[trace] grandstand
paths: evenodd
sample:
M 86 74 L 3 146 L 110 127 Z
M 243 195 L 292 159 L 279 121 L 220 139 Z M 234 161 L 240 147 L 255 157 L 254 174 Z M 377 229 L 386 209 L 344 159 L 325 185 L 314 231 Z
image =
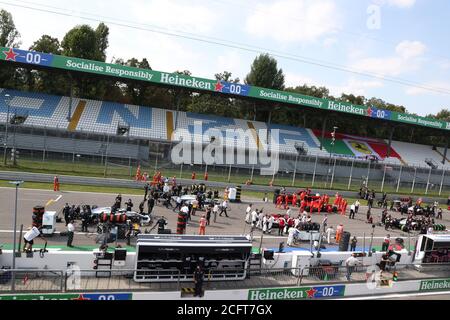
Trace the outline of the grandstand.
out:
M 334 145 L 331 145 L 331 132 L 326 132 L 323 141 L 323 149 L 320 148 L 322 138 L 319 130 L 272 124 L 268 127 L 266 123 L 187 112 L 178 112 L 149 107 L 73 98 L 70 119 L 68 120 L 70 98 L 37 93 L 0 89 L 0 95 L 10 94 L 9 106 L 11 114 L 26 114 L 27 118 L 22 126 L 53 129 L 69 132 L 116 135 L 118 126 L 122 124 L 129 126 L 128 136 L 146 140 L 172 142 L 174 129 L 184 129 L 192 135 L 195 143 L 209 143 L 209 138 L 204 135 L 208 130 L 214 129 L 219 134 L 226 138 L 223 144 L 246 149 L 267 145 L 266 137 L 257 135 L 262 130 L 280 130 L 280 153 L 287 155 L 298 155 L 327 157 L 332 153 L 334 157 L 364 161 L 370 157 L 374 157 L 385 164 L 450 169 L 450 162 L 448 158 L 442 164 L 444 149 L 392 140 L 390 154 L 388 158 L 388 142 L 380 139 L 374 139 L 338 133 Z M 46 148 L 53 151 L 73 150 L 73 146 L 76 142 L 69 143 L 56 139 L 47 139 L 45 147 L 42 137 L 37 136 L 27 141 L 26 135 L 17 135 L 15 143 L 17 148 Z M 130 154 L 136 159 L 143 152 L 111 144 L 111 155 Z M 101 143 L 80 143 L 77 148 L 80 153 L 98 153 Z M 247 137 L 247 141 L 240 136 L 228 137 L 225 132 L 229 129 L 234 130 L 239 129 L 244 130 L 255 129 L 253 136 Z M 6 122 L 7 105 L 5 99 L 0 99 L 0 121 Z M 202 132 L 195 132 L 195 122 L 202 124 Z
M 235 154 L 244 152 L 247 161 L 250 157 L 250 151 L 267 151 L 272 143 L 267 134 L 276 130 L 279 134 L 279 171 L 271 169 L 265 173 L 281 178 L 290 177 L 293 186 L 296 178 L 310 185 L 325 183 L 325 187 L 333 187 L 333 183 L 339 183 L 341 188 L 358 188 L 363 183 L 382 189 L 385 184 L 398 191 L 400 187 L 413 191 L 415 187 L 438 190 L 440 194 L 450 188 L 450 163 L 446 148 L 396 141 L 349 135 L 341 127 L 332 140 L 331 132 L 326 132 L 326 118 L 337 116 L 366 122 L 371 125 L 386 126 L 392 138 L 394 127 L 403 128 L 426 127 L 431 136 L 447 137 L 450 126 L 449 122 L 379 109 L 374 106 L 362 106 L 294 93 L 223 81 L 205 79 L 151 70 L 144 70 L 147 77 L 141 78 L 142 70 L 133 67 L 135 73 L 126 72 L 119 76 L 107 72 L 105 65 L 120 69 L 125 67 L 80 58 L 86 65 L 97 66 L 98 73 L 67 62 L 72 58 L 13 48 L 0 48 L 3 53 L 13 52 L 16 58 L 6 59 L 0 55 L 0 64 L 19 66 L 30 70 L 43 69 L 122 82 L 137 81 L 150 87 L 170 88 L 175 95 L 173 99 L 174 109 L 179 110 L 179 92 L 214 94 L 229 99 L 240 99 L 253 102 L 256 110 L 259 102 L 264 101 L 265 105 L 276 103 L 312 112 L 322 119 L 322 130 L 267 123 L 245 119 L 236 119 L 196 113 L 161 109 L 156 106 L 139 106 L 107 101 L 98 101 L 74 97 L 63 97 L 0 88 L 0 126 L 5 129 L 6 113 L 10 110 L 10 118 L 22 119 L 21 124 L 11 126 L 9 135 L 3 135 L 2 147 L 13 148 L 24 154 L 30 151 L 33 161 L 38 153 L 44 162 L 47 153 L 60 154 L 63 159 L 85 159 L 108 164 L 113 157 L 117 165 L 127 163 L 131 171 L 131 163 L 139 163 L 156 168 L 183 170 L 183 163 L 192 166 L 192 170 L 204 170 L 203 165 L 196 156 L 198 149 L 193 150 L 194 160 L 184 159 L 180 165 L 172 163 L 171 151 L 174 144 L 190 136 L 196 147 L 221 139 L 224 146 L 232 146 Z M 241 181 L 253 175 L 255 169 L 262 168 L 260 164 L 215 164 L 220 175 L 227 174 L 229 182 L 232 168 Z M 233 130 L 234 136 L 227 135 L 228 130 Z M 223 154 L 230 155 L 227 148 Z M 193 163 L 201 168 L 194 168 Z

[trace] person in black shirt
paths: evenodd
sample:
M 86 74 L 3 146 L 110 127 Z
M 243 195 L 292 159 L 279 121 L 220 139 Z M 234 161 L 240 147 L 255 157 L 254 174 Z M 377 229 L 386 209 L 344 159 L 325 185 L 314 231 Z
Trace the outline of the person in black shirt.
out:
M 207 226 L 211 225 L 210 224 L 210 221 L 212 209 L 212 206 L 210 205 L 208 205 L 206 209 L 206 216 Z
M 150 215 L 152 212 L 153 208 L 155 204 L 155 198 L 154 200 L 153 196 L 149 196 L 151 197 L 149 198 L 147 203 L 148 205 L 148 214 Z
M 116 206 L 115 204 L 116 208 L 120 209 L 119 208 L 121 207 L 122 197 L 120 193 L 116 198 L 115 200 Z
M 83 211 L 81 216 L 82 226 L 82 232 L 88 232 L 88 225 L 89 217 L 89 213 L 86 207 L 84 205 L 83 207 Z
M 71 205 L 73 206 L 69 209 L 69 222 L 74 219 L 74 218 L 76 214 L 76 209 L 75 205 Z
M 142 201 L 139 205 L 139 213 L 142 214 L 143 214 L 144 210 L 144 207 L 145 201 Z
M 195 288 L 194 297 L 201 297 L 203 296 L 202 287 L 203 283 L 204 273 L 200 266 L 201 265 L 198 265 L 194 273 L 194 280 Z
M 65 222 L 66 227 L 70 221 L 70 208 L 68 204 L 67 202 L 63 209 L 63 211 Z
M 126 207 L 126 210 L 127 212 L 132 210 L 133 204 L 131 199 L 129 199 L 128 202 L 125 203 Z
M 164 230 L 166 225 L 167 225 L 167 222 L 164 216 L 163 216 L 157 221 L 158 229 L 158 234 L 162 234 Z
M 145 191 L 144 198 L 144 202 L 146 198 L 148 193 L 149 188 L 149 184 L 147 182 L 144 186 L 144 193 Z

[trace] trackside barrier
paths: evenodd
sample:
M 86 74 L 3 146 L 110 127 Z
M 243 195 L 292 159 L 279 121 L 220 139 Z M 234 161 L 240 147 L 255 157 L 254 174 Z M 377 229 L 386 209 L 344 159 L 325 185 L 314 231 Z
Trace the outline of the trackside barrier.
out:
M 206 273 L 204 285 L 205 290 L 241 289 L 258 288 L 291 287 L 359 284 L 366 285 L 369 279 L 374 279 L 380 283 L 384 282 L 388 285 L 396 284 L 411 280 L 433 281 L 435 279 L 445 279 L 450 278 L 450 264 L 425 264 L 418 268 L 412 265 L 398 265 L 388 268 L 382 273 L 374 266 L 361 266 L 350 268 L 339 266 L 322 266 L 299 268 L 276 269 L 264 268 L 247 271 L 245 280 L 236 280 L 232 278 L 239 272 L 244 270 L 212 270 Z M 136 270 L 154 276 L 159 282 L 136 282 L 134 279 L 135 269 L 81 270 L 77 269 L 59 270 L 16 269 L 16 270 L 5 269 L 0 271 L 0 294 L 7 293 L 21 293 L 36 292 L 45 293 L 98 292 L 131 292 L 146 291 L 165 292 L 174 291 L 181 292 L 181 281 L 185 276 L 177 270 Z M 188 283 L 183 283 L 183 287 L 189 287 Z M 14 290 L 12 281 L 15 277 Z M 96 273 L 101 271 L 101 277 Z

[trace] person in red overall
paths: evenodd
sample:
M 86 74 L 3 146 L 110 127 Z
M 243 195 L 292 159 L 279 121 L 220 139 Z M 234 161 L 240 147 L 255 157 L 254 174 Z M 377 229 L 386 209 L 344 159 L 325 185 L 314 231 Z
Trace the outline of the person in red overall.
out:
M 306 206 L 306 202 L 307 201 L 303 200 L 302 199 L 299 211 L 301 213 L 303 213 L 304 209 L 305 211 Z
M 192 172 L 191 179 L 194 180 L 196 179 L 196 173 L 194 172 Z
M 204 176 L 204 180 L 207 181 L 208 181 L 208 172 L 205 172 Z
M 206 226 L 207 222 L 206 216 L 207 215 L 203 214 L 199 222 L 199 235 L 205 235 Z
M 295 207 L 297 206 L 297 195 L 295 192 L 292 196 L 292 206 Z
M 341 202 L 341 215 L 345 215 L 347 206 L 347 200 L 346 202 L 345 200 Z
M 54 191 L 60 191 L 60 187 L 59 180 L 58 176 L 55 176 L 54 179 Z
M 318 200 L 318 213 L 320 214 L 322 210 L 324 203 L 324 202 L 323 198 L 322 198 Z
M 278 224 L 279 226 L 278 235 L 281 236 L 283 235 L 283 233 L 286 222 L 285 218 L 281 217 L 279 217 L 278 222 L 279 222 Z
M 141 179 L 141 169 L 140 165 L 138 165 L 136 173 L 135 178 L 136 181 L 140 181 Z
M 328 195 L 324 195 L 324 201 L 325 205 L 328 205 L 329 203 L 330 197 Z
M 304 191 L 302 191 L 300 195 L 300 200 L 303 201 L 306 195 L 306 192 Z
M 283 203 L 284 205 L 283 207 L 286 211 L 288 207 L 289 196 L 287 195 L 286 195 L 285 194 Z
M 282 195 L 280 195 L 277 197 L 276 204 L 276 208 L 280 208 L 282 203 L 283 197 L 282 199 Z

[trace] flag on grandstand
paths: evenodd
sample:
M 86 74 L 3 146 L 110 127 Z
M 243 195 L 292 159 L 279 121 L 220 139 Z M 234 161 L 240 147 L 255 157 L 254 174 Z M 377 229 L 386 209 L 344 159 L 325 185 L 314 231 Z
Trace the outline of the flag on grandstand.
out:
M 335 135 L 336 140 L 334 145 L 331 145 L 331 141 L 332 137 L 331 132 L 326 132 L 325 134 L 323 143 L 325 148 L 328 152 L 345 156 L 358 157 L 358 158 L 363 157 L 364 158 L 368 157 L 382 159 L 386 159 L 388 152 L 388 146 L 385 140 L 356 136 L 337 132 Z M 401 157 L 391 145 L 390 157 L 397 158 L 402 161 Z M 322 132 L 319 130 L 312 130 L 319 141 L 322 139 Z
M 343 139 L 344 143 L 346 144 L 356 157 L 362 157 L 360 158 L 371 157 L 375 157 L 379 159 L 380 159 L 380 156 L 371 148 L 369 144 L 364 141 L 359 140 L 355 140 Z

